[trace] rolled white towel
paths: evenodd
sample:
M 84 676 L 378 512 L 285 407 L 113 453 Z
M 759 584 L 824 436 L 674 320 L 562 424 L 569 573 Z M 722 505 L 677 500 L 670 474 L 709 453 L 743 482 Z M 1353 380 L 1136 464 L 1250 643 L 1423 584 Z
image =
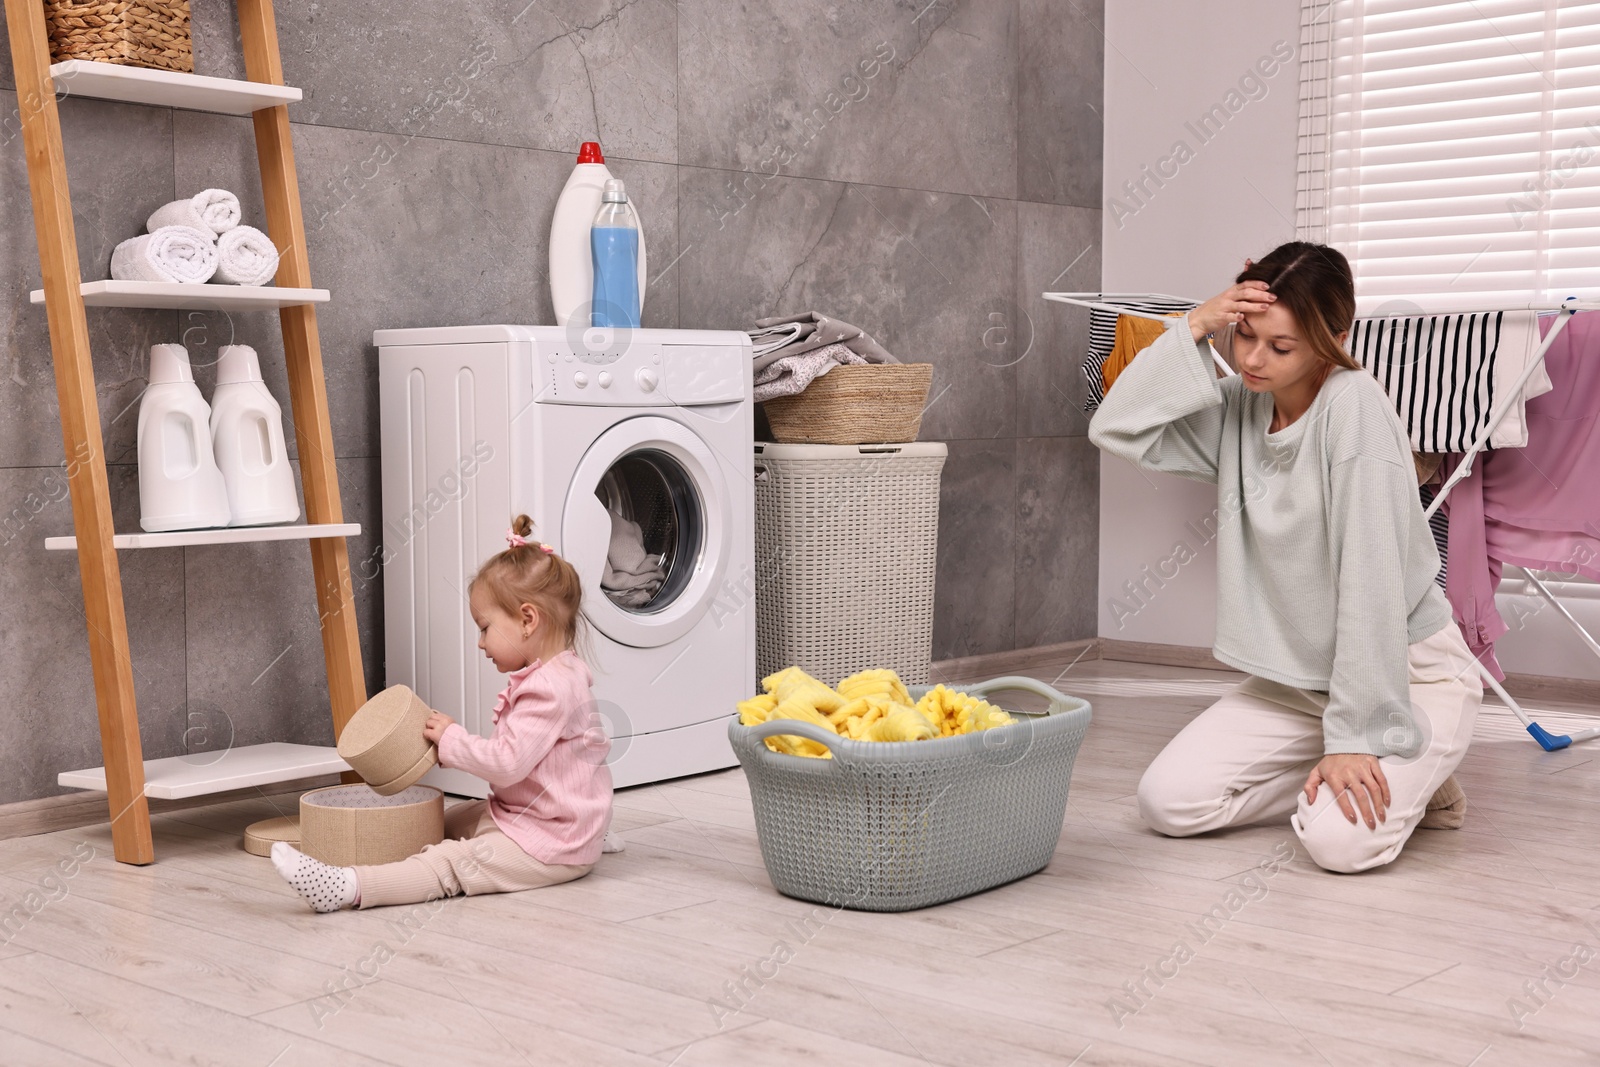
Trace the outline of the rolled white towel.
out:
M 121 280 L 178 283 L 205 283 L 218 269 L 219 257 L 215 241 L 211 232 L 183 226 L 163 226 L 150 233 L 131 238 L 117 245 L 112 255 L 110 269 L 112 278 Z
M 207 189 L 190 198 L 171 202 L 157 209 L 147 220 L 147 230 L 152 233 L 163 226 L 186 226 L 219 234 L 236 227 L 241 222 L 241 212 L 238 198 L 229 191 L 218 189 Z
M 251 285 L 265 285 L 271 283 L 276 273 L 279 261 L 279 253 L 270 238 L 258 229 L 245 225 L 240 225 L 221 234 L 217 237 L 218 261 L 216 281 L 230 284 Z

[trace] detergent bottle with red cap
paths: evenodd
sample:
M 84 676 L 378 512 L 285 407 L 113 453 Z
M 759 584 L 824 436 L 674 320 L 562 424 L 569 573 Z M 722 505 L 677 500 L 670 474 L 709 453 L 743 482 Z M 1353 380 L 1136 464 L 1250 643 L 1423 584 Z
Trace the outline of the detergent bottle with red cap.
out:
M 576 164 L 556 203 L 551 226 L 549 245 L 549 274 L 551 297 L 557 326 L 567 326 L 575 322 L 580 327 L 590 326 L 594 281 L 591 229 L 601 206 L 605 183 L 614 177 L 607 167 L 598 142 L 585 142 L 581 147 Z M 646 285 L 646 250 L 641 224 L 638 239 L 637 273 L 639 306 L 643 307 Z M 629 203 L 634 219 L 638 221 L 637 204 Z

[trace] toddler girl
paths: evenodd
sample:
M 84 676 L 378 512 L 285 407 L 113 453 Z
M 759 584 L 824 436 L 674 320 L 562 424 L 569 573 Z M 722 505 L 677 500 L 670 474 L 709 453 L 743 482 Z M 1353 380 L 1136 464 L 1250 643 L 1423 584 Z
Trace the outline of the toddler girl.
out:
M 445 840 L 397 863 L 339 868 L 323 864 L 281 841 L 272 846 L 272 862 L 317 912 L 421 902 L 443 896 L 513 891 L 557 884 L 587 875 L 603 851 L 619 851 L 607 832 L 612 806 L 612 777 L 605 761 L 611 745 L 600 725 L 590 690 L 591 674 L 574 650 L 582 587 L 575 569 L 546 545 L 525 540 L 532 531 L 531 519 L 519 514 L 507 536 L 510 547 L 485 562 L 469 586 L 470 611 L 479 631 L 478 647 L 510 679 L 493 710 L 495 728 L 491 738 L 480 738 L 437 710 L 426 721 L 423 734 L 437 746 L 439 765 L 478 774 L 492 785 L 487 799 L 456 805 L 445 815 Z

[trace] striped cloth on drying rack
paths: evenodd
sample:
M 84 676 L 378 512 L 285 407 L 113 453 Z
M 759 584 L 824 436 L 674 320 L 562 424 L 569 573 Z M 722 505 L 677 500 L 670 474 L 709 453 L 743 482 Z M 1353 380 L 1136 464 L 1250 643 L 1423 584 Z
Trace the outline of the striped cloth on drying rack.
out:
M 1378 379 L 1405 424 L 1415 451 L 1426 453 L 1465 453 L 1489 422 L 1495 405 L 1530 361 L 1538 334 L 1536 318 L 1532 312 L 1495 312 L 1399 318 L 1360 318 L 1353 323 L 1348 346 L 1351 355 Z M 1526 443 L 1526 430 L 1518 403 L 1490 439 L 1491 447 L 1523 447 Z M 1529 381 L 1523 400 L 1549 390 L 1549 379 L 1540 369 Z
M 1083 411 L 1087 414 L 1093 413 L 1104 400 L 1102 369 L 1114 346 L 1118 314 L 1095 307 L 1091 312 L 1089 353 L 1081 368 L 1088 386 Z M 1102 298 L 1102 302 L 1137 311 L 1164 313 L 1191 310 L 1199 305 L 1196 301 L 1177 298 Z

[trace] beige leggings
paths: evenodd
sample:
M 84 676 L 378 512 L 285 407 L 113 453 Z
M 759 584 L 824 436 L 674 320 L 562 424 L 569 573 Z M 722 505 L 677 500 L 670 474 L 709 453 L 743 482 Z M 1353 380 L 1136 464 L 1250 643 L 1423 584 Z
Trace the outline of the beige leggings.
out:
M 485 799 L 456 805 L 445 813 L 445 839 L 404 860 L 387 864 L 355 867 L 360 893 L 359 908 L 416 903 L 459 894 L 473 895 L 538 888 L 572 880 L 587 875 L 594 865 L 547 865 L 533 858 L 496 827 Z
M 1392 794 L 1386 820 L 1369 829 L 1361 818 L 1353 826 L 1339 809 L 1332 788 L 1320 784 L 1314 804 L 1306 801 L 1302 790 L 1309 774 L 1325 753 L 1321 718 L 1328 694 L 1296 688 L 1250 676 L 1185 726 L 1146 769 L 1138 788 L 1139 813 L 1151 828 L 1170 836 L 1184 836 L 1286 816 L 1314 863 L 1333 872 L 1357 872 L 1394 861 L 1422 816 L 1432 795 L 1460 763 L 1470 742 L 1483 691 L 1481 678 L 1457 626 L 1452 621 L 1436 634 L 1408 647 L 1412 713 L 1423 736 L 1423 748 L 1414 758 L 1384 757 L 1379 760 Z

